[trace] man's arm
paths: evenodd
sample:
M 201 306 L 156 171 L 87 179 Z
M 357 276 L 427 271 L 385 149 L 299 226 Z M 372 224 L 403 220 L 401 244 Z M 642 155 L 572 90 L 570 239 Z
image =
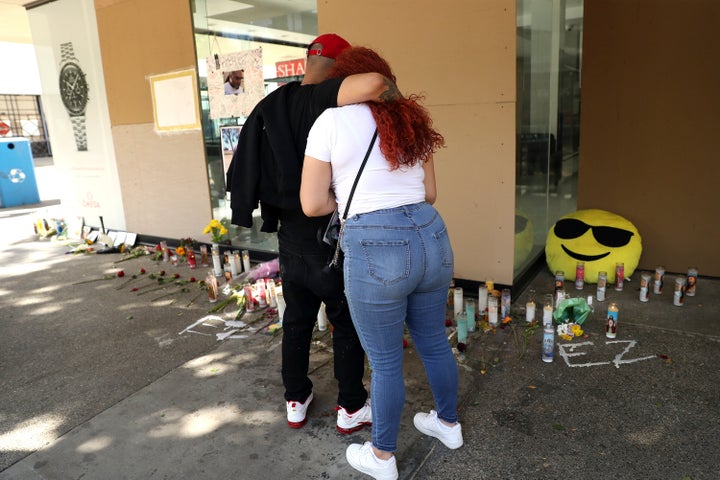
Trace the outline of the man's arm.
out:
M 402 98 L 401 94 L 395 83 L 383 75 L 378 73 L 371 73 L 357 74 L 346 77 L 341 84 L 338 94 L 337 102 L 338 106 L 371 101 L 384 102 L 388 102 Z

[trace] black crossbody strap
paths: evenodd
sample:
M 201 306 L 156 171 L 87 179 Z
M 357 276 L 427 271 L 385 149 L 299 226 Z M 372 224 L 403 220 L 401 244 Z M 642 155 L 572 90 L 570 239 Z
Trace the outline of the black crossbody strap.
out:
M 377 128 L 374 133 L 363 161 L 356 176 L 355 180 L 350 192 L 345 208 L 342 218 L 343 221 L 346 220 L 349 209 L 350 204 L 352 199 L 360 177 L 363 171 L 373 147 L 378 134 Z

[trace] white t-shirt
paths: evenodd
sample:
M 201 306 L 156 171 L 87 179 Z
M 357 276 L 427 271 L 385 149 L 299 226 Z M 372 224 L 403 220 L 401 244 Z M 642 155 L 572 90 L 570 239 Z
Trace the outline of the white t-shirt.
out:
M 243 93 L 243 89 L 242 86 L 238 86 L 237 88 L 233 87 L 229 82 L 225 82 L 224 87 L 224 93 L 227 94 L 236 94 Z
M 351 189 L 376 127 L 370 108 L 363 103 L 325 110 L 315 122 L 309 134 L 305 154 L 321 161 L 330 162 L 332 166 L 332 184 L 341 217 Z M 348 216 L 389 208 L 419 203 L 425 201 L 424 171 L 420 162 L 412 167 L 401 166 L 394 171 L 390 171 L 390 165 L 380 151 L 380 136 L 377 137 L 352 199 Z

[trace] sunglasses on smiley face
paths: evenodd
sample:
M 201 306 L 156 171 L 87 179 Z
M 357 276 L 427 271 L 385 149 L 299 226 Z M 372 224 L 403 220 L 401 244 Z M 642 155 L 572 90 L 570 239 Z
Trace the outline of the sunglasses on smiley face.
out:
M 591 226 L 580 220 L 570 218 L 568 219 L 562 219 L 557 222 L 554 227 L 554 233 L 558 238 L 567 240 L 577 238 L 586 233 L 591 228 L 593 236 L 597 242 L 607 247 L 617 248 L 627 245 L 630 241 L 634 233 L 630 231 L 619 228 L 606 226 Z

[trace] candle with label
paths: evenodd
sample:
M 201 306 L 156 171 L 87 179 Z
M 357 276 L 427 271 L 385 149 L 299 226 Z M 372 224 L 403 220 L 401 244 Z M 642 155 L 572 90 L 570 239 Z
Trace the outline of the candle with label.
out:
M 498 297 L 494 295 L 490 295 L 488 298 L 488 322 L 490 326 L 496 326 L 499 324 L 498 317 L 498 305 L 499 301 Z
M 698 276 L 698 270 L 694 267 L 689 267 L 687 274 L 687 279 L 686 284 L 685 295 L 692 297 L 696 295 L 696 288 Z
M 474 332 L 476 329 L 476 316 L 475 318 L 476 313 L 475 300 L 473 299 L 466 299 L 465 302 L 465 310 L 467 322 L 467 328 L 468 332 Z
M 618 322 L 619 309 L 616 303 L 611 303 L 608 308 L 607 320 L 606 327 L 606 338 L 616 338 Z

